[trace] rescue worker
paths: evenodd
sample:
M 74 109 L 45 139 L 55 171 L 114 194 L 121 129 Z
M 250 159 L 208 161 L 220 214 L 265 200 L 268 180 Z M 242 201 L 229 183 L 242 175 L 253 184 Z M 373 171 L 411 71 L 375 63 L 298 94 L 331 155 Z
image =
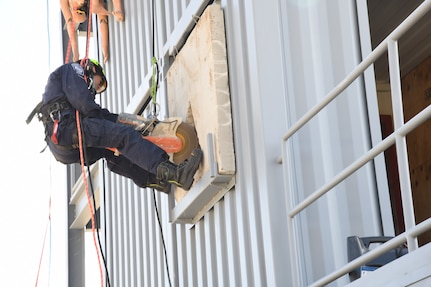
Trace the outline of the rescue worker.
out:
M 82 67 L 80 61 L 63 65 L 58 68 L 50 75 L 42 97 L 40 112 L 45 128 L 46 141 L 56 160 L 65 164 L 80 163 L 79 147 L 76 117 L 76 110 L 79 110 L 83 142 L 85 149 L 85 164 L 89 166 L 101 158 L 106 158 L 109 170 L 131 179 L 140 187 L 151 187 L 164 192 L 169 192 L 171 183 L 188 191 L 193 183 L 193 177 L 199 166 L 203 152 L 199 149 L 195 149 L 187 160 L 181 164 L 177 165 L 169 161 L 169 156 L 163 149 L 143 138 L 141 134 L 132 127 L 117 123 L 118 115 L 101 108 L 94 100 L 96 95 L 106 90 L 108 84 L 103 68 L 96 60 L 88 60 Z M 122 155 L 118 156 L 105 147 L 117 148 Z

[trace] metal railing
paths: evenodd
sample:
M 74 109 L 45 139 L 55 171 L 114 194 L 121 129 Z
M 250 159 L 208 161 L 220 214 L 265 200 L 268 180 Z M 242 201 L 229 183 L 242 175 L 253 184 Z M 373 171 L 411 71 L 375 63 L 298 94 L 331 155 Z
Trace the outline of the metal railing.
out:
M 350 74 L 325 96 L 325 98 L 311 109 L 294 124 L 282 138 L 282 157 L 283 171 L 287 176 L 285 185 L 288 198 L 288 224 L 290 257 L 292 272 L 292 281 L 295 286 L 302 286 L 304 278 L 304 265 L 298 255 L 299 245 L 298 237 L 299 233 L 298 222 L 294 221 L 294 217 L 360 168 L 391 146 L 395 143 L 398 164 L 403 211 L 406 231 L 362 256 L 352 261 L 330 274 L 311 284 L 311 286 L 322 286 L 331 282 L 403 243 L 407 242 L 409 252 L 418 248 L 417 236 L 431 229 L 431 217 L 416 226 L 415 222 L 407 150 L 406 135 L 421 124 L 431 117 L 431 105 L 424 109 L 406 123 L 404 122 L 398 48 L 398 40 L 407 31 L 431 9 L 431 0 L 426 0 L 414 11 L 367 56 Z M 289 161 L 288 140 L 342 92 L 385 52 L 388 52 L 389 72 L 391 88 L 392 106 L 394 118 L 394 132 L 368 151 L 325 184 L 302 201 L 295 205 L 295 192 L 290 184 L 291 178 L 288 167 Z

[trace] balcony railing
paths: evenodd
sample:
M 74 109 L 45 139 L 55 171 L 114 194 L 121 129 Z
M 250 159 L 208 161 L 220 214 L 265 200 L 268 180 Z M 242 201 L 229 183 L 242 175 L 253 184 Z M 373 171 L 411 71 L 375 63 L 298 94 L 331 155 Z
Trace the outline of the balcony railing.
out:
M 404 121 L 398 49 L 398 40 L 431 9 L 431 0 L 425 1 L 374 49 L 361 63 L 317 104 L 298 120 L 287 132 L 282 139 L 282 161 L 285 178 L 285 190 L 288 200 L 288 217 L 289 245 L 291 257 L 292 281 L 295 286 L 302 286 L 305 272 L 303 263 L 298 253 L 299 247 L 299 223 L 294 220 L 297 215 L 337 185 L 395 143 L 396 146 L 398 167 L 399 172 L 403 212 L 406 231 L 387 242 L 311 284 L 311 286 L 322 286 L 331 282 L 398 246 L 406 242 L 410 252 L 418 248 L 417 236 L 431 229 L 431 217 L 417 225 L 415 223 L 406 139 L 407 134 L 431 117 L 431 105 L 424 109 L 406 123 Z M 388 54 L 389 69 L 394 120 L 394 132 L 379 143 L 302 201 L 295 205 L 295 196 L 296 192 L 289 171 L 289 139 L 324 108 L 338 96 L 385 52 Z

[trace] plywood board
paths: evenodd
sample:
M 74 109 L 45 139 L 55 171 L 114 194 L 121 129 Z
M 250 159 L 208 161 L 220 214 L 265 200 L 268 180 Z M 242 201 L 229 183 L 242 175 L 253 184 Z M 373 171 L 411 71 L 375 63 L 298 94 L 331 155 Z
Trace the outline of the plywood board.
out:
M 199 172 L 201 175 L 209 169 L 207 136 L 210 132 L 214 137 L 215 144 L 214 151 L 219 175 L 235 175 L 235 165 L 231 110 L 225 37 L 223 13 L 220 5 L 213 4 L 206 9 L 200 18 L 198 23 L 189 36 L 185 44 L 176 57 L 174 62 L 167 74 L 168 104 L 169 116 L 177 116 L 182 117 L 183 121 L 195 125 L 201 147 L 204 152 L 203 166 Z
M 419 223 L 431 216 L 431 187 L 430 183 L 431 171 L 431 119 L 427 121 L 406 136 L 410 171 L 411 181 L 416 222 Z M 402 80 L 403 103 L 405 119 L 406 122 L 427 106 L 431 104 L 431 57 L 430 57 L 405 76 Z M 419 241 L 421 245 L 431 241 L 431 231 L 419 237 Z

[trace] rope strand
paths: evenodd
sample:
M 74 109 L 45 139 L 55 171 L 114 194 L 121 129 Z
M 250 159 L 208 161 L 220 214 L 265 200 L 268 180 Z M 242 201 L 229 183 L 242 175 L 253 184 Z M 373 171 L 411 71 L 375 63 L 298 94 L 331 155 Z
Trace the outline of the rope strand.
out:
M 101 279 L 101 286 L 103 287 L 103 273 L 101 260 L 98 246 L 97 241 L 96 232 L 95 225 L 96 227 L 94 212 L 95 214 L 95 205 L 93 208 L 93 205 L 91 201 L 91 197 L 89 192 L 88 183 L 85 170 L 85 164 L 83 151 L 82 136 L 81 125 L 79 112 L 80 111 L 76 110 L 76 117 L 78 133 L 79 147 L 79 151 L 81 164 L 81 168 L 84 182 L 88 205 L 90 209 L 92 228 L 92 232 L 94 244 L 96 249 L 98 262 L 99 264 L 99 268 Z
M 48 232 L 48 228 L 51 229 L 51 197 L 50 195 L 49 202 L 49 209 L 48 220 L 46 226 L 45 231 L 42 248 L 41 254 L 40 256 L 38 269 L 35 285 L 35 287 L 39 286 L 38 285 L 38 284 L 40 273 L 42 262 L 43 257 L 46 243 L 46 240 Z M 50 234 L 51 236 L 51 233 Z
M 92 232 L 94 245 L 96 250 L 99 268 L 100 273 L 101 287 L 104 287 L 103 273 L 101 260 L 100 256 L 101 250 L 99 250 L 97 240 L 96 234 L 95 211 L 96 206 L 93 206 L 89 190 L 88 183 L 85 170 L 85 165 L 84 148 L 82 142 L 83 141 L 82 136 L 80 117 L 79 111 L 76 109 L 76 120 L 78 132 L 79 148 L 80 159 L 81 165 L 82 174 L 84 182 L 87 199 L 88 205 L 90 209 L 92 228 Z M 91 29 L 92 17 L 92 12 L 93 4 L 91 0 L 89 0 L 89 10 L 87 14 L 87 34 L 86 49 L 86 53 L 85 57 L 81 60 L 81 65 L 87 64 L 90 42 L 90 34 L 89 29 Z M 85 82 L 87 79 L 85 76 Z
M 157 62 L 157 58 L 155 56 L 156 46 L 155 48 L 156 40 L 156 20 L 155 22 L 156 10 L 155 1 L 153 0 L 152 3 L 153 7 L 152 12 L 152 50 L 153 54 L 152 61 L 152 85 L 150 90 L 151 94 L 151 97 L 153 101 L 153 116 L 156 117 L 157 115 L 157 105 L 156 101 L 157 91 L 159 83 L 159 67 Z M 165 263 L 169 286 L 172 286 L 170 275 L 169 264 L 167 254 L 167 252 L 163 230 L 158 209 L 156 200 L 155 191 L 156 190 L 152 189 L 153 193 L 153 197 L 155 209 L 156 214 L 159 225 L 164 254 Z

